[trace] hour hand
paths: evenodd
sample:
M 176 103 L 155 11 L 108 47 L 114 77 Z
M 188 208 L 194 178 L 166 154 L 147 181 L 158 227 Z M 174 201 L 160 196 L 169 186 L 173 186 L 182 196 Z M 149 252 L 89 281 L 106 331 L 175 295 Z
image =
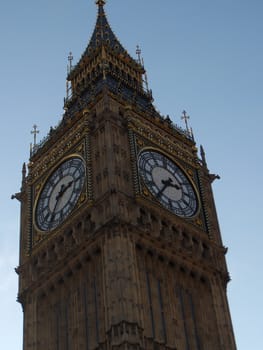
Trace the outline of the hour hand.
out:
M 167 187 L 169 187 L 171 183 L 172 179 L 170 178 L 167 180 L 163 180 L 161 181 L 164 186 L 160 190 L 157 195 L 157 197 L 160 197 Z
M 178 190 L 180 189 L 180 185 L 179 187 L 178 185 L 173 183 L 173 179 L 171 179 L 170 177 L 166 180 L 162 180 L 162 184 L 164 185 L 164 189 L 163 190 L 168 187 L 173 187 Z
M 59 193 L 56 198 L 56 200 L 53 210 L 51 217 L 51 221 L 50 219 L 51 222 L 54 220 L 56 212 L 56 210 L 62 196 L 60 193 Z
M 174 187 L 175 189 L 179 190 L 182 188 L 176 184 L 171 184 L 170 187 Z
M 67 190 L 67 189 L 71 187 L 73 183 L 72 179 L 71 181 L 69 181 L 67 185 L 63 184 L 62 184 L 59 192 L 56 197 L 56 201 L 57 200 L 61 197 L 63 196 L 63 195 Z

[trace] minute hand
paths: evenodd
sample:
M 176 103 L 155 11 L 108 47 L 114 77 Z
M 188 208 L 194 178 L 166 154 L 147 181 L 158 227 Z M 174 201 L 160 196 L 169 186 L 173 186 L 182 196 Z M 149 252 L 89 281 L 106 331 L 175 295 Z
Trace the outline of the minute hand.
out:
M 73 182 L 74 181 L 69 181 L 67 185 L 62 184 L 61 187 L 61 188 L 56 198 L 57 199 L 58 199 L 63 196 L 63 195 L 67 190 L 68 188 L 72 186 Z
M 73 181 L 69 181 L 67 185 L 62 184 L 61 187 L 60 191 L 59 192 L 56 197 L 56 201 L 55 205 L 53 209 L 53 212 L 51 218 L 51 220 L 52 222 L 55 216 L 57 207 L 58 207 L 59 202 L 60 202 L 63 195 L 67 190 L 69 188 L 70 188 L 73 183 Z
M 165 184 L 162 188 L 157 194 L 157 197 L 160 197 L 164 191 L 169 185 L 167 184 Z

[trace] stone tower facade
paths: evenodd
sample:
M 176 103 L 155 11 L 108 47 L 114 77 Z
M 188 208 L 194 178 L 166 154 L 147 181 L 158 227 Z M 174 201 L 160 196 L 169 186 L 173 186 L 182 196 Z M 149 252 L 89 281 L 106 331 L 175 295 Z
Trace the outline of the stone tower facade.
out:
M 215 176 L 209 173 L 202 147 L 200 158 L 191 131 L 177 128 L 168 117 L 163 117 L 153 106 L 151 93 L 144 81 L 145 71 L 141 61 L 133 59 L 122 46 L 111 29 L 105 14 L 103 0 L 97 0 L 98 12 L 97 22 L 89 44 L 77 65 L 71 68 L 68 77 L 68 94 L 65 100 L 65 112 L 62 122 L 39 144 L 34 146 L 27 169 L 23 166 L 22 187 L 17 197 L 21 202 L 21 227 L 18 301 L 22 304 L 24 316 L 24 350 L 83 350 L 108 349 L 232 350 L 236 349 L 226 294 L 226 288 L 229 277 L 225 260 L 226 250 L 222 244 L 211 185 Z

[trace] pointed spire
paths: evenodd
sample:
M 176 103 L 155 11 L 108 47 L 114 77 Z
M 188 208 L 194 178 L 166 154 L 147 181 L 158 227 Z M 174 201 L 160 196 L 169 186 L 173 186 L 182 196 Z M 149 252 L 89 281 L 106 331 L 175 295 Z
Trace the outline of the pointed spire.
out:
M 204 149 L 202 145 L 200 145 L 200 151 L 202 163 L 206 168 L 207 166 L 206 159 L 206 155 Z
M 105 0 L 96 0 L 95 2 L 98 7 L 97 20 L 90 41 L 78 63 L 72 67 L 67 77 L 68 81 L 72 86 L 71 97 L 68 93 L 65 101 L 65 105 L 68 109 L 82 96 L 86 103 L 101 91 L 104 86 L 107 86 L 113 93 L 117 93 L 125 99 L 132 100 L 139 99 L 141 104 L 145 107 L 151 106 L 152 100 L 152 95 L 148 87 L 147 77 L 143 65 L 143 60 L 139 61 L 131 57 L 125 48 L 124 48 L 111 28 L 104 10 Z M 120 92 L 120 85 L 122 88 Z
M 24 161 L 22 168 L 22 183 L 24 183 L 26 178 L 26 164 Z
M 124 54 L 128 55 L 126 50 L 125 50 L 112 30 L 108 21 L 105 13 L 104 6 L 106 2 L 105 0 L 97 0 L 96 3 L 98 7 L 98 13 L 95 28 L 90 41 L 86 50 L 83 55 L 85 56 L 89 55 L 99 47 L 103 45 L 108 46 L 112 49 L 120 54 Z

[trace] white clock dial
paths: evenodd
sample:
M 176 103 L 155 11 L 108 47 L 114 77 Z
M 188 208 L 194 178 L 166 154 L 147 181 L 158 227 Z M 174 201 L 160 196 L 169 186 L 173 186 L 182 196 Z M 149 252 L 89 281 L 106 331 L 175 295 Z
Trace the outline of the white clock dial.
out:
M 195 215 L 198 209 L 198 202 L 196 193 L 191 182 L 185 173 L 172 161 L 161 153 L 151 150 L 145 150 L 140 153 L 138 160 L 138 165 L 139 173 L 148 189 L 164 207 L 173 212 L 177 215 L 183 217 L 191 217 Z
M 76 204 L 84 186 L 85 176 L 85 168 L 83 160 L 77 157 L 72 157 L 63 162 L 47 179 L 38 199 L 35 212 L 35 220 L 38 227 L 43 231 L 49 231 L 56 228 L 61 223 L 62 223 L 71 212 Z

